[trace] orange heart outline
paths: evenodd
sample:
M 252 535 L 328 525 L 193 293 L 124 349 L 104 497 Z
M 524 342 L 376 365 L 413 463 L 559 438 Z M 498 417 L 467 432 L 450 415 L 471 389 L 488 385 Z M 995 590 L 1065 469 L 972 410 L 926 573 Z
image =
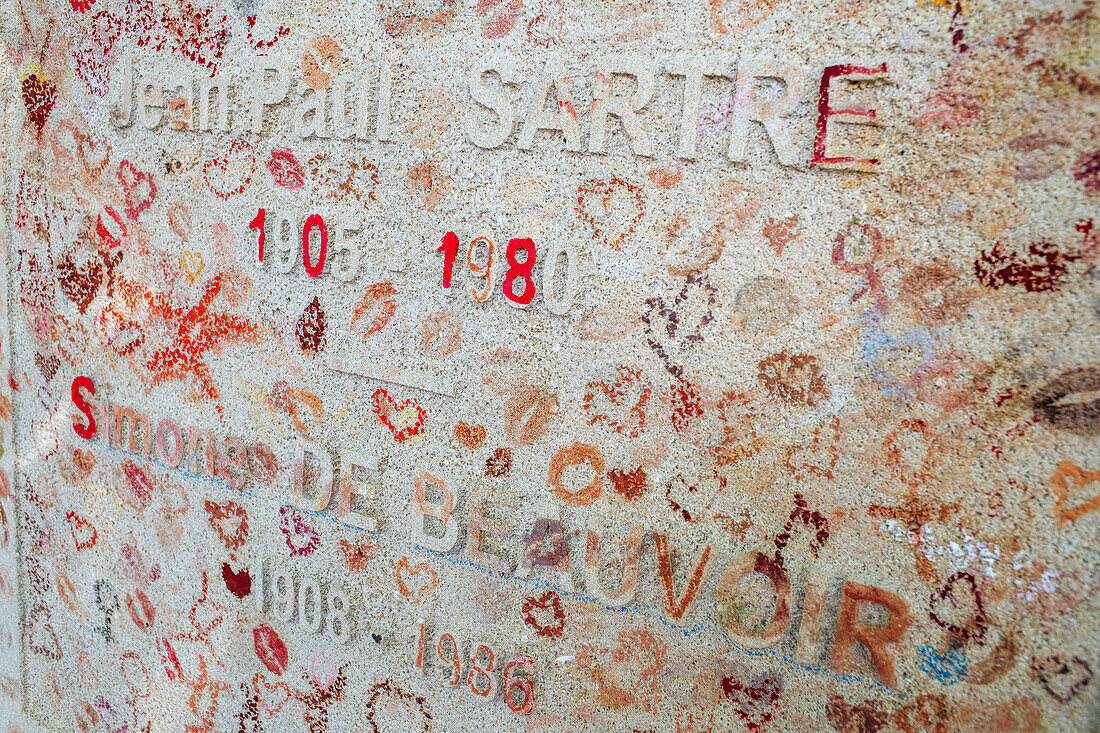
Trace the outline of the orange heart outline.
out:
M 193 285 L 195 281 L 204 269 L 205 265 L 203 256 L 200 252 L 194 251 L 187 251 L 179 257 L 179 263 L 187 278 L 189 285 Z
M 407 556 L 403 556 L 398 562 L 395 569 L 395 579 L 399 590 L 402 594 L 416 605 L 418 605 L 435 591 L 440 586 L 437 574 L 427 563 L 422 561 L 411 567 Z M 402 569 L 410 577 L 416 577 L 425 571 L 430 577 L 430 583 L 417 587 L 415 596 L 402 578 Z
M 1092 483 L 1100 481 L 1100 471 L 1094 471 L 1083 469 L 1070 462 L 1059 462 L 1055 471 L 1050 480 L 1051 489 L 1056 498 L 1054 509 L 1054 514 L 1058 518 L 1060 527 L 1069 521 L 1074 521 L 1091 511 L 1100 508 L 1100 492 L 1081 504 L 1071 507 L 1063 507 L 1072 488 L 1082 488 Z

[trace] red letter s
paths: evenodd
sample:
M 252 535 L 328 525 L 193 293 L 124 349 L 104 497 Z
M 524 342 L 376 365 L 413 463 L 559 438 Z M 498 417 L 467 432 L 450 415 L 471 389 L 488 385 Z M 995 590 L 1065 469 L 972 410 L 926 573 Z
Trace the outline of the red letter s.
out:
M 86 439 L 93 439 L 97 432 L 97 426 L 93 414 L 93 410 L 79 390 L 82 388 L 94 395 L 95 389 L 91 379 L 85 376 L 78 376 L 73 381 L 71 389 L 71 396 L 73 404 L 85 415 L 88 423 L 87 427 L 83 427 L 77 422 L 73 421 L 73 429 L 79 437 Z

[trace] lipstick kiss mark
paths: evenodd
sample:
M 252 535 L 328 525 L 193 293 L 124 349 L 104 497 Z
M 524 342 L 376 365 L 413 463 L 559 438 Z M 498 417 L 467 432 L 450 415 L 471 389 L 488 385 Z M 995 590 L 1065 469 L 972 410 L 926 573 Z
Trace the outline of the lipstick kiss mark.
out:
M 1057 428 L 1076 435 L 1087 436 L 1100 435 L 1100 370 L 1100 366 L 1078 368 L 1064 372 L 1035 394 L 1031 405 L 1039 418 Z

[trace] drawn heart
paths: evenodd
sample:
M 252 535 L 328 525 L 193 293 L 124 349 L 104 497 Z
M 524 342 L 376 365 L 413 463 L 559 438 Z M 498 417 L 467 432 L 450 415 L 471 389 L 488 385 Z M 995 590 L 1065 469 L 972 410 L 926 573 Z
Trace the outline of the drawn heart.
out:
M 789 353 L 785 349 L 764 359 L 758 363 L 758 379 L 772 397 L 780 398 L 788 404 L 816 407 L 820 401 L 829 399 L 829 391 L 825 384 L 825 376 L 816 357 L 807 354 Z
M 621 364 L 617 369 L 618 378 L 610 385 L 604 380 L 592 381 L 587 384 L 583 402 L 583 409 L 589 416 L 588 425 L 605 424 L 626 437 L 637 438 L 644 430 L 646 415 L 645 407 L 652 392 L 652 383 L 643 380 L 641 371 Z M 610 405 L 600 405 L 606 400 Z
M 247 568 L 234 572 L 230 567 L 228 563 L 223 563 L 221 568 L 223 579 L 228 590 L 237 598 L 242 599 L 251 593 L 252 578 Z
M 685 477 L 682 473 L 678 473 L 665 483 L 665 497 L 673 512 L 679 514 L 687 522 L 693 522 L 693 512 L 687 508 L 691 505 L 701 505 L 703 497 L 707 497 L 708 501 L 704 508 L 709 509 L 715 495 L 722 491 L 727 483 L 727 479 L 722 475 L 716 472 L 706 475 Z M 703 510 L 699 508 L 694 508 L 694 518 L 698 518 Z M 690 495 L 699 495 L 698 499 Z
M 139 214 L 150 206 L 156 195 L 157 189 L 152 179 L 148 173 L 136 169 L 130 161 L 123 159 L 117 172 L 117 176 L 123 188 L 125 197 L 125 212 L 127 217 L 132 220 L 136 220 Z
M 96 544 L 97 538 L 97 531 L 89 521 L 70 510 L 65 517 L 70 524 L 70 529 L 77 549 L 81 551 L 92 547 Z
M 1062 655 L 1052 655 L 1040 661 L 1032 660 L 1032 670 L 1047 692 L 1053 697 L 1063 703 L 1067 703 L 1089 684 L 1093 677 L 1093 673 L 1089 665 L 1083 660 L 1075 656 L 1067 661 Z
M 39 67 L 32 72 L 27 74 L 23 77 L 21 84 L 22 95 L 27 111 L 27 117 L 40 137 L 43 129 L 56 101 L 57 95 L 56 85 L 48 81 Z
M 415 398 L 406 399 L 398 405 L 389 396 L 385 389 L 379 387 L 372 395 L 374 406 L 373 410 L 380 420 L 392 433 L 396 442 L 403 443 L 410 438 L 421 433 L 427 415 Z M 407 410 L 415 410 L 417 421 L 398 430 L 394 423 L 395 419 Z
M 646 310 L 641 317 L 648 345 L 661 359 L 667 371 L 674 376 L 682 377 L 682 367 L 680 363 L 688 350 L 703 341 L 703 330 L 714 318 L 713 311 L 717 303 L 717 289 L 711 285 L 705 274 L 692 274 L 687 277 L 683 286 L 669 305 L 663 297 L 655 296 L 645 300 Z
M 232 143 L 226 156 L 207 161 L 203 167 L 204 179 L 210 189 L 218 198 L 225 200 L 244 191 L 250 183 L 257 166 L 252 144 L 244 140 L 239 140 Z
M 110 161 L 111 147 L 107 145 L 97 145 L 91 136 L 82 131 L 72 120 L 64 119 L 57 124 L 51 140 L 51 148 L 55 157 L 62 166 L 70 169 L 72 175 L 79 171 L 86 185 L 91 186 L 99 182 Z M 112 207 L 104 205 L 103 209 L 117 222 L 117 226 L 125 230 L 122 218 Z M 98 218 L 102 222 L 102 212 Z
M 439 585 L 437 574 L 426 562 L 420 562 L 410 568 L 409 559 L 404 556 L 398 561 L 395 572 L 395 577 L 398 589 L 403 595 L 417 605 L 432 595 Z M 412 581 L 412 588 L 416 588 L 414 593 L 407 581 Z
M 221 505 L 206 499 L 205 506 L 209 523 L 225 546 L 230 551 L 238 549 L 246 542 L 249 534 L 249 525 L 247 512 L 243 507 L 231 501 Z
M 1069 507 L 1065 505 L 1071 490 L 1076 491 L 1100 480 L 1100 471 L 1085 470 L 1069 462 L 1060 462 L 1057 466 L 1056 470 L 1050 481 L 1052 490 L 1056 498 L 1054 511 L 1059 520 L 1060 527 L 1068 521 L 1074 521 L 1089 512 L 1100 508 L 1100 492 L 1076 506 Z
M 486 438 L 487 432 L 483 425 L 477 424 L 471 426 L 463 421 L 459 421 L 454 428 L 454 434 L 462 445 L 472 450 L 480 448 Z
M 212 600 L 209 591 L 209 579 L 207 571 L 203 570 L 201 574 L 201 585 L 194 602 L 188 611 L 187 618 L 191 625 L 197 633 L 197 637 L 193 634 L 187 637 L 191 640 L 196 641 L 200 638 L 208 638 L 224 621 L 226 607 Z
M 585 222 L 593 228 L 592 238 L 620 251 L 622 246 L 635 231 L 636 226 L 644 215 L 645 202 L 640 186 L 616 177 L 607 182 L 596 179 L 589 179 L 579 187 L 575 210 L 580 220 Z
M 284 683 L 277 681 L 273 683 L 268 681 L 263 673 L 258 673 L 253 677 L 252 684 L 260 709 L 264 710 L 264 715 L 270 718 L 276 716 L 280 711 L 285 703 L 290 699 L 292 691 L 290 687 Z M 271 657 L 278 666 L 280 657 L 276 656 L 271 652 L 267 652 Z
M 179 257 L 180 265 L 184 272 L 188 280 L 189 285 L 193 285 L 195 281 L 204 269 L 204 259 L 202 254 L 196 251 L 188 251 Z
M 931 594 L 929 614 L 931 619 L 958 639 L 962 643 L 972 640 L 982 640 L 988 627 L 983 600 L 973 575 L 966 571 L 959 571 L 950 577 L 945 586 Z
M 304 522 L 300 515 L 291 507 L 285 506 L 280 509 L 281 520 L 280 528 L 285 537 L 286 543 L 292 556 L 303 556 L 311 554 L 320 545 L 320 536 L 314 529 Z
M 52 381 L 60 365 L 60 358 L 55 354 L 45 355 L 40 353 L 36 353 L 35 358 L 35 362 L 41 372 L 47 381 Z
M 551 589 L 539 596 L 526 598 L 522 607 L 522 612 L 525 623 L 533 628 L 540 637 L 557 638 L 561 636 L 565 627 L 565 616 L 559 595 Z M 550 618 L 544 618 L 548 612 Z
M 126 307 L 119 308 L 119 301 L 109 302 L 100 312 L 96 323 L 98 332 L 112 350 L 121 357 L 126 357 L 132 354 L 143 346 L 145 341 L 145 335 L 143 325 L 135 320 L 129 318 L 125 315 Z M 75 363 L 75 357 L 80 353 L 75 345 L 68 350 L 73 354 L 74 358 L 66 357 L 70 362 Z
M 792 446 L 787 450 L 786 465 L 800 482 L 811 475 L 832 479 L 835 465 L 839 458 L 839 420 L 834 414 L 826 417 L 814 427 L 811 440 L 808 445 L 798 444 Z
M 80 267 L 75 266 L 71 253 L 67 253 L 57 262 L 58 281 L 64 294 L 78 307 L 81 314 L 85 313 L 87 308 L 96 297 L 103 281 L 103 260 L 98 252 L 94 255 Z
M 56 661 L 61 660 L 62 652 L 59 640 L 50 622 L 49 611 L 47 606 L 40 604 L 35 606 L 31 612 L 27 622 L 28 629 L 27 643 L 29 648 L 36 653 Z

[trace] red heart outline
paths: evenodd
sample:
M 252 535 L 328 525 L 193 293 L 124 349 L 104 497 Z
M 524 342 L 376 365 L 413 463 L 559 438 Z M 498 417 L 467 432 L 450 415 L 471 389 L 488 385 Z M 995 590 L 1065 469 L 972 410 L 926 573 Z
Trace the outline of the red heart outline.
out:
M 551 638 L 558 638 L 562 636 L 565 626 L 565 616 L 559 595 L 552 590 L 548 590 L 540 596 L 526 598 L 522 607 L 523 618 L 525 623 L 534 629 L 539 636 Z M 543 625 L 539 623 L 534 614 L 535 610 L 539 609 L 551 612 L 555 621 L 555 625 Z
M 426 413 L 415 398 L 406 399 L 399 405 L 392 400 L 384 388 L 378 388 L 372 395 L 374 406 L 373 411 L 393 435 L 396 442 L 403 443 L 410 438 L 421 433 L 426 417 Z M 384 410 L 381 398 L 384 397 L 390 408 L 395 413 L 400 413 L 410 406 L 414 407 L 417 412 L 417 423 L 398 431 Z
M 602 238 L 602 242 L 618 251 L 622 251 L 622 245 L 635 231 L 636 226 L 644 216 L 645 201 L 639 186 L 623 179 L 615 177 L 606 182 L 598 179 L 590 179 L 581 184 L 578 188 L 575 210 L 579 219 L 591 225 L 594 230 L 592 236 L 594 240 Z M 637 213 L 627 224 L 626 231 L 617 233 L 609 240 L 604 228 L 588 210 L 589 195 L 599 194 L 602 199 L 603 207 L 606 212 L 613 194 L 617 188 L 625 188 L 626 192 L 634 197 Z
M 205 500 L 205 509 L 208 514 L 208 522 L 228 550 L 232 551 L 240 548 L 247 540 L 249 533 L 248 513 L 244 508 L 232 501 L 220 505 L 210 500 Z M 226 536 L 221 520 L 239 518 L 237 526 L 232 535 Z
M 125 212 L 128 219 L 136 220 L 139 214 L 149 207 L 156 197 L 157 189 L 155 184 L 149 174 L 136 168 L 127 158 L 120 162 L 116 175 L 123 189 L 125 198 Z M 135 204 L 132 196 L 134 189 L 143 181 L 147 182 L 149 189 L 148 196 Z M 124 175 L 125 170 L 129 170 L 129 175 Z
M 311 554 L 320 544 L 320 535 L 311 527 L 305 523 L 299 515 L 292 507 L 285 506 L 280 509 L 281 520 L 280 528 L 285 537 L 286 543 L 292 556 L 302 556 Z M 308 538 L 304 544 L 297 544 L 295 540 L 303 537 Z
M 229 151 L 224 157 L 212 159 L 203 164 L 203 177 L 211 191 L 220 199 L 227 200 L 233 196 L 241 193 L 247 188 L 256 169 L 256 159 L 252 144 L 245 140 L 237 140 L 231 144 Z M 228 173 L 229 165 L 229 159 L 234 153 L 246 149 L 251 160 L 251 169 L 241 184 L 235 188 L 228 191 L 222 191 L 215 187 L 209 177 L 209 170 L 212 165 L 224 173 Z
M 70 530 L 78 551 L 89 549 L 96 545 L 98 534 L 94 526 L 86 519 L 78 515 L 73 511 L 69 511 L 65 517 L 70 524 Z M 77 537 L 79 530 L 83 539 Z

